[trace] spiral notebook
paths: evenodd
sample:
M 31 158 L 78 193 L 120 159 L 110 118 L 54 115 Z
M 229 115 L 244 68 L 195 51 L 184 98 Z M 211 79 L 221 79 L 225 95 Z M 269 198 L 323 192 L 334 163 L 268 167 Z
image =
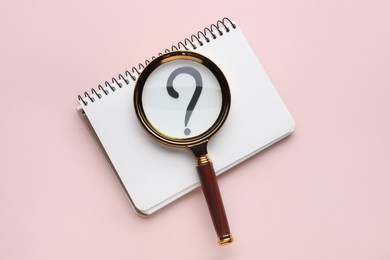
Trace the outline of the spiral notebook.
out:
M 165 147 L 150 137 L 138 122 L 133 105 L 133 91 L 138 75 L 150 61 L 146 61 L 106 83 L 80 96 L 78 110 L 98 142 L 136 213 L 143 215 L 148 215 L 165 206 L 194 189 L 200 186 L 194 163 L 193 155 L 182 150 Z M 293 132 L 295 125 L 293 119 L 236 23 L 225 18 L 164 51 L 166 52 L 182 49 L 198 52 L 212 60 L 223 72 L 229 84 L 231 93 L 231 106 L 229 115 L 224 125 L 210 141 L 208 146 L 209 154 L 218 175 L 231 168 Z M 225 188 L 221 185 L 222 195 Z

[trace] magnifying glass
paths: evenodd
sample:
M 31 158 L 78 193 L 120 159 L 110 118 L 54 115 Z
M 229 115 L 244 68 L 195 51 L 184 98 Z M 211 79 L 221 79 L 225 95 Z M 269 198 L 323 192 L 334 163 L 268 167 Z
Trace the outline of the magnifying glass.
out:
M 191 51 L 176 51 L 159 56 L 151 61 L 144 69 L 137 80 L 134 92 L 134 104 L 137 117 L 144 128 L 158 141 L 168 146 L 187 148 L 191 150 L 195 156 L 196 167 L 218 239 L 220 245 L 228 244 L 233 241 L 216 178 L 213 165 L 207 154 L 207 144 L 210 138 L 221 128 L 227 117 L 231 102 L 229 86 L 225 77 L 220 69 L 210 60 L 204 56 Z

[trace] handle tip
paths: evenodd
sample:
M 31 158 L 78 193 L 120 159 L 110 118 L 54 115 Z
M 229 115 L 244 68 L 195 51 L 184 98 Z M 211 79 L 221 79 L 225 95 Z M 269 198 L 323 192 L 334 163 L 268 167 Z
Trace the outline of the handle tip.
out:
M 233 242 L 234 240 L 232 235 L 230 234 L 226 235 L 224 235 L 218 238 L 218 244 L 222 246 L 225 245 L 227 245 Z

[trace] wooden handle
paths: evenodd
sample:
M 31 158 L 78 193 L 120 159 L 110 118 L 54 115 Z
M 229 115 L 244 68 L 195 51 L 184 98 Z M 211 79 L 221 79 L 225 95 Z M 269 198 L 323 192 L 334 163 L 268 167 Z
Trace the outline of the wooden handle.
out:
M 206 156 L 204 160 L 198 158 L 197 169 L 198 173 L 201 183 L 203 192 L 206 199 L 209 211 L 213 221 L 214 227 L 218 236 L 218 244 L 223 245 L 228 244 L 233 241 L 232 234 L 231 236 L 228 222 L 222 200 L 214 169 L 211 160 L 210 162 Z

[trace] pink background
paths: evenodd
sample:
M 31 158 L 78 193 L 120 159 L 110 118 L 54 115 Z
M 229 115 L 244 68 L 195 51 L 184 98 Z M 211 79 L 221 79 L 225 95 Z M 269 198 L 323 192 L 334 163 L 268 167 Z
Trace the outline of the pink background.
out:
M 295 1 L 272 0 L 234 1 L 94 1 L 4 1 L 0 3 L 0 243 L 0 259 L 300 259 L 390 259 L 390 5 L 388 0 L 322 1 L 299 0 Z M 77 96 L 198 31 L 225 16 L 237 21 L 296 120 L 297 128 L 293 135 L 232 170 L 219 179 L 232 230 L 236 240 L 230 247 L 217 247 L 213 229 L 201 191 L 197 190 L 147 219 L 141 218 L 134 214 L 102 154 L 76 112 Z

